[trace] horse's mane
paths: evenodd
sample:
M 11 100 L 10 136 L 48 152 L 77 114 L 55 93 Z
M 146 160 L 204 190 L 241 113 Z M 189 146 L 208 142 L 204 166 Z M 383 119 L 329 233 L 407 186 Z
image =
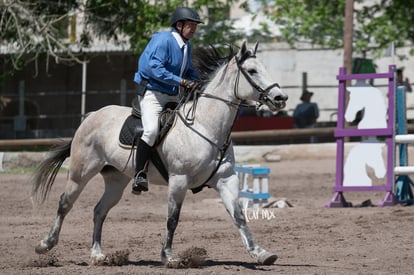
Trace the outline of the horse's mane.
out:
M 192 59 L 193 64 L 194 68 L 198 71 L 200 78 L 203 84 L 211 80 L 218 68 L 226 64 L 236 55 L 236 51 L 235 51 L 233 46 L 229 45 L 227 50 L 228 54 L 224 56 L 223 52 L 225 48 L 223 47 L 217 48 L 211 45 L 208 47 L 200 47 L 193 50 Z

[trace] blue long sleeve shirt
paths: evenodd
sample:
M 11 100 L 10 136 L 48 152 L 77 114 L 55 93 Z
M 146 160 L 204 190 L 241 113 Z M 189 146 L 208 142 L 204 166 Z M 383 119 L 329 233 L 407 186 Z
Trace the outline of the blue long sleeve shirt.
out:
M 191 44 L 187 41 L 187 62 L 182 77 L 179 76 L 183 60 L 183 50 L 179 45 L 172 33 L 174 31 L 156 32 L 155 33 L 141 55 L 138 62 L 138 70 L 135 74 L 134 79 L 135 83 L 140 83 L 144 79 L 148 80 L 147 89 L 158 91 L 171 95 L 177 95 L 179 91 L 179 86 L 182 78 L 193 80 L 199 80 L 199 75 L 193 67 L 191 59 Z
M 294 120 L 296 127 L 301 128 L 305 128 L 311 126 L 315 124 L 316 120 L 319 116 L 319 109 L 317 104 L 313 102 L 303 102 L 299 104 L 298 104 L 295 109 L 293 114 Z

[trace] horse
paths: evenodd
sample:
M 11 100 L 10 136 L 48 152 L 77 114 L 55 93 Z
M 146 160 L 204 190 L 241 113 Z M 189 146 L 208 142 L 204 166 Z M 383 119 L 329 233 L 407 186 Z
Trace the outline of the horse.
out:
M 198 91 L 198 96 L 181 104 L 176 111 L 176 119 L 165 137 L 156 145 L 156 149 L 168 173 L 166 180 L 152 162 L 148 165 L 148 177 L 150 184 L 167 185 L 168 191 L 168 203 L 166 231 L 161 247 L 161 260 L 167 267 L 175 261 L 172 246 L 174 234 L 179 220 L 180 212 L 187 190 L 207 186 L 215 189 L 220 195 L 224 206 L 238 230 L 247 253 L 260 265 L 271 265 L 276 261 L 277 255 L 266 250 L 258 245 L 247 225 L 239 199 L 239 179 L 235 171 L 235 156 L 230 134 L 240 106 L 243 100 L 255 101 L 258 105 L 267 105 L 273 112 L 285 108 L 288 97 L 276 83 L 272 82 L 262 63 L 256 58 L 257 44 L 252 48 L 248 48 L 245 40 L 237 51 L 230 55 L 226 61 L 219 63 L 202 91 Z M 40 204 L 44 202 L 54 182 L 56 175 L 64 160 L 69 157 L 69 172 L 65 190 L 61 195 L 55 220 L 48 234 L 35 248 L 36 253 L 41 254 L 46 253 L 57 245 L 63 221 L 89 180 L 99 172 L 103 177 L 105 187 L 104 192 L 94 209 L 91 259 L 93 264 L 104 261 L 106 257 L 101 246 L 102 227 L 109 210 L 119 202 L 126 187 L 135 173 L 134 164 L 129 161 L 130 151 L 119 146 L 117 135 L 112 133 L 119 133 L 124 122 L 132 112 L 130 107 L 111 105 L 90 113 L 81 123 L 70 142 L 65 143 L 52 150 L 39 166 L 33 177 L 32 198 L 34 202 Z M 200 62 L 206 64 L 211 71 L 213 62 Z M 212 54 L 203 58 L 214 59 Z

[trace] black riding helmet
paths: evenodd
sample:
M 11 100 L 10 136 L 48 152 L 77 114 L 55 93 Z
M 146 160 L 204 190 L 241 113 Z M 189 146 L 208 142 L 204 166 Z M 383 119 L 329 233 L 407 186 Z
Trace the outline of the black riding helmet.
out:
M 198 13 L 194 10 L 190 8 L 186 7 L 179 7 L 173 12 L 170 24 L 173 27 L 175 27 L 176 23 L 180 21 L 185 21 L 187 20 L 192 21 L 198 23 L 204 23 L 200 18 Z

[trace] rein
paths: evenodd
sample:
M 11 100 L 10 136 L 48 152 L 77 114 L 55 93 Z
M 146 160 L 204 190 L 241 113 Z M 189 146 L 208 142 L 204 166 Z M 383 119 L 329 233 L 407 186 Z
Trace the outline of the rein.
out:
M 276 82 L 265 89 L 262 89 L 248 74 L 242 67 L 242 63 L 249 58 L 256 58 L 255 54 L 253 54 L 249 51 L 244 54 L 240 60 L 235 55 L 235 58 L 238 70 L 234 86 L 234 95 L 239 101 L 239 102 L 235 102 L 228 100 L 222 98 L 217 96 L 197 91 L 197 86 L 193 88 L 191 92 L 187 96 L 185 102 L 187 102 L 193 93 L 194 97 L 193 104 L 185 117 L 179 112 L 176 112 L 178 116 L 184 124 L 202 138 L 215 147 L 216 147 L 220 154 L 219 161 L 216 167 L 212 172 L 208 178 L 200 186 L 194 189 L 200 190 L 204 187 L 209 180 L 213 177 L 218 170 L 224 158 L 226 152 L 231 143 L 231 130 L 237 118 L 237 113 L 233 120 L 232 126 L 228 132 L 226 140 L 221 148 L 207 137 L 198 131 L 191 127 L 194 120 L 196 107 L 199 99 L 195 96 L 197 92 L 199 95 L 204 97 L 221 101 L 225 103 L 230 107 L 239 109 L 241 105 L 242 106 L 248 106 L 248 104 L 241 103 L 242 99 L 238 98 L 238 91 L 240 76 L 240 71 L 251 86 L 255 89 L 260 93 L 259 101 L 262 100 L 268 101 L 267 93 L 274 87 L 280 87 Z M 191 113 L 191 116 L 188 115 Z

